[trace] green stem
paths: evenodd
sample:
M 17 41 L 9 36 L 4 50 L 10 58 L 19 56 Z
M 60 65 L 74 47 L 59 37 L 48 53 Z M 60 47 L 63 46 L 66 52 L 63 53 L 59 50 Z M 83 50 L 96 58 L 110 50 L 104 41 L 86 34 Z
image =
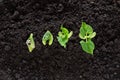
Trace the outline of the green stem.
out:
M 87 32 L 86 34 L 86 43 L 87 41 Z

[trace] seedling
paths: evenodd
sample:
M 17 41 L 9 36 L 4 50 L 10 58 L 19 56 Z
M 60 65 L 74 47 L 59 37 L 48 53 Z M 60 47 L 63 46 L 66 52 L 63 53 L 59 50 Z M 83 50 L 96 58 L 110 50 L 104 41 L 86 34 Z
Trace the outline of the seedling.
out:
M 26 42 L 29 52 L 32 52 L 35 47 L 35 42 L 34 41 L 33 34 L 32 32 Z
M 48 41 L 48 43 L 49 46 L 52 45 L 53 41 L 53 36 L 51 32 L 50 31 L 46 31 L 46 32 L 43 37 L 42 40 L 43 45 L 46 45 Z
M 83 50 L 87 53 L 91 54 L 92 56 L 93 54 L 93 52 L 95 48 L 94 42 L 92 41 L 92 37 L 93 39 L 96 35 L 96 32 L 93 32 L 93 31 L 92 27 L 84 22 L 83 21 L 80 29 L 79 37 L 82 39 L 80 42 L 81 45 Z
M 62 24 L 60 29 L 62 30 L 58 32 L 58 36 L 57 37 L 59 44 L 65 48 L 66 48 L 66 44 L 71 36 L 72 36 L 73 32 L 74 31 L 70 31 L 70 33 L 67 28 L 63 27 L 63 26 Z

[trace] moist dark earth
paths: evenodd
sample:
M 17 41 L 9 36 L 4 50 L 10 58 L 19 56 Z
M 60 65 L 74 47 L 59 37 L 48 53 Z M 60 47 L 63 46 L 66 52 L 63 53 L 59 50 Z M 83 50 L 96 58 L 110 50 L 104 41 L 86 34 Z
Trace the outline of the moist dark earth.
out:
M 0 0 L 0 80 L 120 80 L 120 0 Z M 83 21 L 91 25 L 97 34 L 93 40 L 96 47 L 94 51 L 94 56 L 88 54 L 83 51 L 80 45 L 80 39 L 78 35 L 80 27 L 82 21 Z M 61 47 L 57 40 L 56 36 L 60 30 L 60 25 L 63 25 L 70 30 L 72 30 L 74 33 L 67 44 L 67 48 Z M 54 41 L 52 46 L 43 46 L 41 41 L 44 34 L 47 30 L 50 30 L 54 37 Z M 34 33 L 34 37 L 36 46 L 32 53 L 29 53 L 26 43 L 27 38 L 28 38 L 30 33 Z

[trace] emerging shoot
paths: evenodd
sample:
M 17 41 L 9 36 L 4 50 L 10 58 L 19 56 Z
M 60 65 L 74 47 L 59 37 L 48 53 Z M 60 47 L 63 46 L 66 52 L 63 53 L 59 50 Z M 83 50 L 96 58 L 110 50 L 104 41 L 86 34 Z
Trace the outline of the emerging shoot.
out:
M 82 48 L 85 52 L 90 54 L 93 55 L 93 52 L 95 48 L 94 42 L 92 41 L 92 37 L 93 39 L 96 35 L 96 32 L 93 32 L 93 31 L 92 27 L 84 22 L 83 21 L 80 29 L 79 37 L 84 40 L 79 41 L 81 42 L 80 43 L 82 47 Z
M 53 41 L 53 36 L 51 32 L 49 31 L 47 31 L 44 35 L 42 39 L 43 46 L 44 45 L 48 44 L 47 43 L 47 41 L 49 46 L 52 45 Z
M 34 41 L 33 34 L 32 32 L 26 42 L 29 52 L 32 52 L 35 47 L 35 42 Z
M 74 31 L 70 31 L 70 33 L 67 28 L 63 27 L 63 26 L 62 24 L 60 29 L 62 30 L 58 32 L 58 36 L 57 37 L 59 44 L 65 48 L 66 48 L 66 44 L 71 36 L 72 36 L 73 32 Z

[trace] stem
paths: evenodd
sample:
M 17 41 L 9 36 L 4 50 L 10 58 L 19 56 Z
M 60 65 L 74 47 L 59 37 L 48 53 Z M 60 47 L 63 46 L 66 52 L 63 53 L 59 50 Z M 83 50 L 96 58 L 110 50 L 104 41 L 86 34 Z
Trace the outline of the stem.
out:
M 86 34 L 86 43 L 87 41 L 87 32 Z
M 87 39 L 86 37 L 86 41 L 87 43 Z

